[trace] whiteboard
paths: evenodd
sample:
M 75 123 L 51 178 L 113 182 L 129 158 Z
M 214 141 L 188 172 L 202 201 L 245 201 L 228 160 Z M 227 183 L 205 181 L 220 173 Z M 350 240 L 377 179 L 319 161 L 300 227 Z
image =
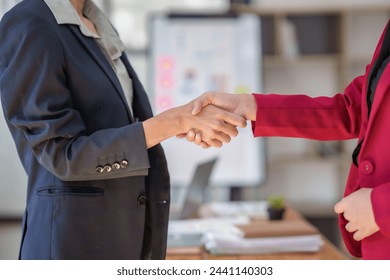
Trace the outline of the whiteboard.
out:
M 253 15 L 227 16 L 178 16 L 156 15 L 151 20 L 150 72 L 151 76 L 149 88 L 150 88 L 155 112 L 157 114 L 170 108 L 187 103 L 206 91 L 219 91 L 239 94 L 257 92 L 261 92 L 261 43 L 260 22 L 259 18 Z M 205 150 L 183 139 L 172 138 L 162 143 L 167 157 L 170 174 L 173 185 L 180 186 L 188 184 L 197 164 L 215 157 L 219 157 L 211 179 L 211 186 L 257 186 L 265 180 L 265 152 L 263 139 L 254 139 L 249 121 L 246 129 L 240 129 L 239 137 L 233 138 L 232 142 L 219 149 L 213 148 Z

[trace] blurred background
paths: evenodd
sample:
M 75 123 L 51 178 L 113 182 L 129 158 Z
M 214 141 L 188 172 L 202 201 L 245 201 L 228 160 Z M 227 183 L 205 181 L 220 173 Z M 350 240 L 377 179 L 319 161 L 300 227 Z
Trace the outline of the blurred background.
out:
M 370 59 L 380 35 L 390 15 L 390 4 L 388 0 L 255 0 L 251 1 L 203 0 L 93 0 L 110 18 L 126 46 L 129 59 L 148 92 L 155 113 L 185 102 L 208 90 L 221 90 L 238 93 L 250 93 L 255 92 L 291 94 L 302 93 L 314 96 L 325 95 L 329 96 L 342 91 L 354 77 L 363 73 Z M 336 218 L 332 207 L 342 196 L 353 150 L 356 144 L 356 140 L 323 142 L 300 139 L 282 138 L 253 139 L 249 126 L 238 139 L 234 139 L 231 146 L 218 151 L 205 151 L 176 139 L 164 143 L 172 176 L 174 202 L 180 199 L 193 174 L 197 164 L 212 157 L 218 157 L 216 169 L 204 201 L 261 200 L 272 194 L 282 194 L 289 204 L 320 229 L 329 240 L 342 249 Z M 0 259 L 17 259 L 20 236 L 19 228 L 24 209 L 26 190 L 26 177 L 18 160 L 15 148 L 1 113 L 0 124 Z M 176 68 L 174 76 L 161 80 L 159 67 L 167 66 Z M 9 0 L 0 0 L 0 17 L 19 1 Z M 195 85 L 191 92 L 191 80 Z

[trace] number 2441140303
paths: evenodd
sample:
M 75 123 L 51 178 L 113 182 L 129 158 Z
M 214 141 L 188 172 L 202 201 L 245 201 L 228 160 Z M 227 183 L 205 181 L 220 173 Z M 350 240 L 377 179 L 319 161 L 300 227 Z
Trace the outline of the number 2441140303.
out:
M 210 275 L 262 275 L 272 275 L 273 273 L 273 268 L 271 267 L 210 267 Z

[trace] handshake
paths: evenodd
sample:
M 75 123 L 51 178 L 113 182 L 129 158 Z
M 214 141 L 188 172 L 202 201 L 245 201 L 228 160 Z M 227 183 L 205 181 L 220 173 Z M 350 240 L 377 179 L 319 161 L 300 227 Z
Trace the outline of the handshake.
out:
M 232 137 L 238 136 L 237 127 L 246 127 L 246 120 L 255 120 L 257 105 L 254 98 L 251 94 L 234 94 L 215 92 L 207 92 L 187 104 L 167 110 L 152 118 L 145 120 L 143 124 L 147 148 L 150 148 L 163 141 L 173 136 L 186 139 L 204 148 L 215 147 L 220 147 L 225 143 L 229 143 Z
M 225 143 L 229 143 L 232 137 L 238 136 L 237 127 L 246 127 L 247 120 L 255 120 L 256 116 L 256 103 L 254 97 L 250 94 L 234 94 L 215 92 L 207 92 L 185 105 L 174 108 L 158 115 L 166 120 L 173 118 L 176 120 L 166 124 L 177 128 L 175 135 L 179 138 L 186 138 L 189 142 L 193 142 L 198 145 L 204 148 L 215 147 L 220 147 Z

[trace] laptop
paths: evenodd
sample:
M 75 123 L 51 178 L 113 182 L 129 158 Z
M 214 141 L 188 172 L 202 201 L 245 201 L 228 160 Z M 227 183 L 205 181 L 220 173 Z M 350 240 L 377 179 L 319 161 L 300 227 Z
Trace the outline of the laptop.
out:
M 168 247 L 198 246 L 201 245 L 201 241 L 203 234 L 196 232 L 188 232 L 188 228 L 185 224 L 185 219 L 193 218 L 204 201 L 204 195 L 209 183 L 212 172 L 218 158 L 214 158 L 202 163 L 197 166 L 191 181 L 187 188 L 183 202 L 176 210 L 178 211 L 171 211 L 170 216 L 171 221 L 169 225 L 168 234 Z M 172 232 L 172 226 L 174 229 Z
M 211 175 L 215 165 L 217 158 L 212 159 L 198 164 L 193 175 L 190 183 L 186 188 L 186 192 L 183 200 L 177 208 L 178 209 L 172 209 L 171 214 L 171 219 L 187 219 L 193 217 L 196 213 L 204 201 L 204 196 L 207 188 L 209 184 Z

